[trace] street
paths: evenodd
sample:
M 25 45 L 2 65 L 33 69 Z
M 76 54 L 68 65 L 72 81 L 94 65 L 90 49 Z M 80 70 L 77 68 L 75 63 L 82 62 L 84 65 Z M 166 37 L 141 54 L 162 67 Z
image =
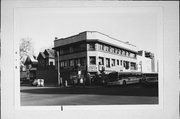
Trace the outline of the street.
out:
M 21 105 L 24 106 L 34 106 L 61 105 L 107 105 L 136 104 L 158 104 L 158 88 L 156 87 L 146 87 L 142 86 L 139 84 L 132 84 L 134 85 L 120 86 L 113 87 L 93 86 L 83 87 L 83 86 L 64 88 L 66 87 L 38 87 L 22 86 L 21 89 Z

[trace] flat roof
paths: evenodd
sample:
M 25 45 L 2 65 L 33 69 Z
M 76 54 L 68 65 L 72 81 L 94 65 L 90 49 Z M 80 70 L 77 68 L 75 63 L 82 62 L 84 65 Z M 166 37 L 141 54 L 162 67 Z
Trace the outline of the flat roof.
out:
M 138 50 L 136 46 L 132 44 L 131 44 L 128 42 L 124 42 L 118 39 L 111 37 L 110 36 L 100 32 L 96 31 L 86 31 L 79 33 L 79 34 L 64 38 L 62 38 L 54 40 L 54 48 L 58 48 L 57 47 L 63 46 L 74 43 L 81 41 L 94 41 L 92 40 L 96 41 L 111 45 L 112 46 L 113 46 L 127 50 L 134 51 L 132 52 L 137 52 Z

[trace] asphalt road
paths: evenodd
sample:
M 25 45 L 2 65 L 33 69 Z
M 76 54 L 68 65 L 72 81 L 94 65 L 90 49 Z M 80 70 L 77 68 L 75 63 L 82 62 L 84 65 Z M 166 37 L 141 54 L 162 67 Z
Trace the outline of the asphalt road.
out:
M 24 106 L 29 106 L 60 105 L 109 105 L 138 104 L 158 104 L 158 88 L 156 87 L 145 87 L 136 84 L 136 85 L 121 86 L 115 87 L 80 87 L 70 88 L 50 87 L 31 87 L 25 86 L 21 87 L 21 105 Z

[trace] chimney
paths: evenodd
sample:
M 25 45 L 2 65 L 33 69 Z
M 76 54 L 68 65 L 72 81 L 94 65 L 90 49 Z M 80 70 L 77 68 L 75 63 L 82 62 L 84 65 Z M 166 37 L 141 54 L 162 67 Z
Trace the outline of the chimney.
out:
M 58 40 L 58 37 L 55 37 L 55 40 Z

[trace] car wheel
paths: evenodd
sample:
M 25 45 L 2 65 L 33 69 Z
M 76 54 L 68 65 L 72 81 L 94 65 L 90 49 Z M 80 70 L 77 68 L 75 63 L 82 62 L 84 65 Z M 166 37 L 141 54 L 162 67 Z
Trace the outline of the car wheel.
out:
M 124 79 L 123 84 L 124 85 L 126 85 L 126 81 Z

